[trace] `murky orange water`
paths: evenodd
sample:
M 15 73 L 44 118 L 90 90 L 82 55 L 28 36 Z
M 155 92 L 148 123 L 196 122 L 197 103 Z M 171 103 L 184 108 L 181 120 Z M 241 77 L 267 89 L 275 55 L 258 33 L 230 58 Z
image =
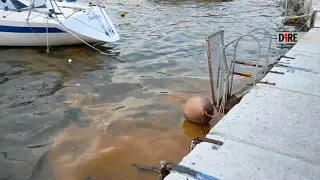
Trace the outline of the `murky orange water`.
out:
M 159 104 L 169 104 L 171 110 L 164 113 L 151 114 L 144 117 L 144 120 L 133 120 L 122 116 L 120 109 L 111 115 L 105 116 L 106 120 L 113 119 L 105 123 L 105 127 L 100 125 L 87 128 L 80 128 L 71 123 L 64 131 L 54 138 L 55 143 L 51 151 L 48 155 L 48 163 L 52 168 L 52 175 L 57 179 L 61 179 L 78 180 L 87 178 L 96 179 L 156 179 L 158 174 L 151 171 L 141 171 L 132 165 L 136 164 L 149 167 L 159 168 L 159 161 L 163 160 L 178 163 L 189 152 L 189 144 L 192 138 L 200 136 L 205 136 L 209 131 L 212 125 L 216 123 L 220 117 L 215 118 L 211 121 L 211 125 L 204 125 L 202 133 L 200 126 L 184 120 L 182 114 L 182 106 L 184 102 L 189 96 L 185 93 L 171 95 L 163 95 Z M 103 105 L 96 105 L 93 107 L 99 107 L 102 113 Z M 82 107 L 83 110 L 89 107 Z M 116 119 L 119 117 L 124 119 Z

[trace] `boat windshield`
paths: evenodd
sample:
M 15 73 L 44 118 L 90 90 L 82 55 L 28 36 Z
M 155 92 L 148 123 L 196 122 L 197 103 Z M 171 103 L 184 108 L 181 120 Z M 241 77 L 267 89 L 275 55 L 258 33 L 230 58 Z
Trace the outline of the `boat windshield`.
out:
M 21 9 L 26 8 L 29 6 L 23 3 L 18 0 L 10 0 L 13 5 L 14 5 L 16 9 L 20 9 L 19 8 Z
M 25 9 L 29 7 L 29 4 L 25 3 L 24 1 L 14 0 L 0 0 L 0 9 L 5 9 L 14 10 Z
M 26 0 L 0 0 L 0 9 L 18 10 L 19 9 L 26 9 L 31 5 L 32 1 Z M 34 7 L 37 8 L 46 8 L 46 1 L 44 0 L 35 0 L 34 3 Z

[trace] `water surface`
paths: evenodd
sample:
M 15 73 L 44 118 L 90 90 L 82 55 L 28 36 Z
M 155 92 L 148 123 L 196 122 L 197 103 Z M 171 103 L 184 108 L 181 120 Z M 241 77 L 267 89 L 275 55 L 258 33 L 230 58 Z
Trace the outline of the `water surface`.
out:
M 202 135 L 199 126 L 184 121 L 182 112 L 183 104 L 190 96 L 198 94 L 211 97 L 208 79 L 184 78 L 180 76 L 208 77 L 204 37 L 220 30 L 225 30 L 225 38 L 227 42 L 255 28 L 262 28 L 272 32 L 280 22 L 281 7 L 271 0 L 212 1 L 208 0 L 183 1 L 113 0 L 105 0 L 106 5 L 122 39 L 118 42 L 106 45 L 105 50 L 110 56 L 103 56 L 86 46 L 68 47 L 52 47 L 50 57 L 45 52 L 45 48 L 13 48 L 0 51 L 0 179 L 65 179 L 69 180 L 92 179 L 157 179 L 157 173 L 137 170 L 132 164 L 157 167 L 161 159 L 178 163 L 188 152 L 189 141 L 194 137 L 204 135 L 210 130 L 210 125 L 205 126 Z M 242 46 L 241 55 L 246 57 L 255 55 L 253 42 Z M 211 127 L 222 117 L 218 116 L 211 121 Z M 114 58 L 121 59 L 127 63 L 116 62 Z M 276 55 L 273 51 L 271 60 L 276 60 Z M 227 51 L 229 58 L 232 54 L 232 49 Z M 125 12 L 125 17 L 120 17 L 120 12 Z M 70 65 L 68 58 L 73 60 Z

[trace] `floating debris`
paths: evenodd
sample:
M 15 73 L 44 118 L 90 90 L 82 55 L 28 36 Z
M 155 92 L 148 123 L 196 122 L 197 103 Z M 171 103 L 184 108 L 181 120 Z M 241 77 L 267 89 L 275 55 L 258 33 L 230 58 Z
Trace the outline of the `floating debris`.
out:
M 136 168 L 140 171 L 149 171 L 159 173 L 159 169 L 158 169 L 154 167 L 149 167 L 141 165 L 133 164 L 131 165 Z
M 118 107 L 117 107 L 111 110 L 115 111 L 123 108 L 126 106 L 120 106 Z
M 41 144 L 31 145 L 27 147 L 29 148 L 38 148 L 43 147 L 48 145 L 48 143 L 44 143 L 46 144 Z
M 153 78 L 153 76 L 141 76 L 139 77 L 146 78 Z

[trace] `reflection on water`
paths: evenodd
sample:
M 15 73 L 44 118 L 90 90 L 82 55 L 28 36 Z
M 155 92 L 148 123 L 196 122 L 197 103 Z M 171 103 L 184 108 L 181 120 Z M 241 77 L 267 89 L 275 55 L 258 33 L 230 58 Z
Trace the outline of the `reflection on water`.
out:
M 188 136 L 188 137 L 192 139 L 198 137 L 202 137 L 206 136 L 209 132 L 211 128 L 211 125 L 209 123 L 207 124 L 202 125 L 202 128 L 201 125 L 193 123 L 189 121 L 185 120 L 183 124 L 183 126 L 184 134 Z
M 190 140 L 197 136 L 205 136 L 222 116 L 217 116 L 208 125 L 204 125 L 201 134 L 201 126 L 185 121 L 182 113 L 184 102 L 193 95 L 200 94 L 210 99 L 210 83 L 205 79 L 195 79 L 178 77 L 177 75 L 208 76 L 204 37 L 220 29 L 226 30 L 225 35 L 228 41 L 259 26 L 271 31 L 276 26 L 272 22 L 281 12 L 274 1 L 256 0 L 247 0 L 227 2 L 206 0 L 180 1 L 148 1 L 106 0 L 108 11 L 116 25 L 121 37 L 121 41 L 105 46 L 110 48 L 102 49 L 110 55 L 104 56 L 85 46 L 69 47 L 52 47 L 50 55 L 45 54 L 45 48 L 29 48 L 9 49 L 0 51 L 0 179 L 28 179 L 32 180 L 53 179 L 62 180 L 105 179 L 156 179 L 157 173 L 138 171 L 132 164 L 154 167 L 158 167 L 160 159 L 178 163 L 188 152 Z M 250 43 L 241 53 L 252 55 Z M 122 19 L 118 13 L 122 11 L 126 12 L 126 16 Z M 114 57 L 126 61 L 126 63 L 115 62 Z

